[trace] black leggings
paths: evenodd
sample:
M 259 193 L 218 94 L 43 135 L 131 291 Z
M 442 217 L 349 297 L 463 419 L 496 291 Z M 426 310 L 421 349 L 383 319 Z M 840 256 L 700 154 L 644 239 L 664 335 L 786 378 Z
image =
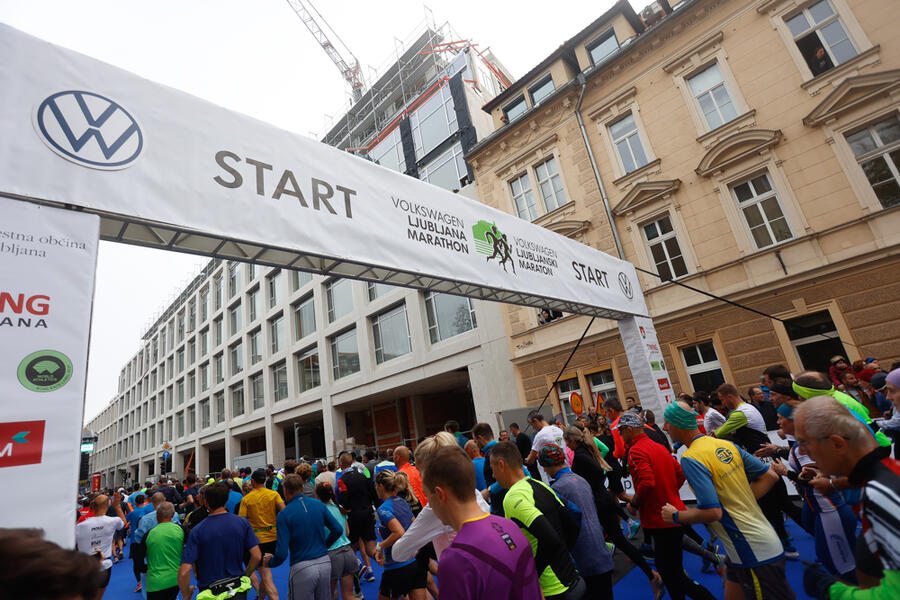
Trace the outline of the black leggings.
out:
M 612 571 L 601 574 L 583 577 L 586 584 L 587 592 L 584 598 L 592 600 L 613 600 L 613 594 Z
M 684 571 L 683 566 L 682 540 L 684 536 L 684 531 L 682 527 L 670 527 L 672 528 L 646 529 L 653 541 L 656 567 L 659 572 L 672 600 L 683 600 L 686 596 L 696 600 L 714 600 L 715 596 L 708 590 L 688 577 Z
M 782 511 L 787 511 L 791 509 L 788 505 L 793 506 L 788 497 L 786 488 L 783 479 L 779 478 L 779 480 L 767 493 L 758 499 L 758 503 L 765 517 L 773 527 L 780 540 L 785 540 L 788 536 L 785 526 Z M 795 519 L 796 522 L 802 526 L 802 518 L 799 520 Z M 801 517 L 798 513 L 797 517 Z
M 624 553 L 638 567 L 639 567 L 650 580 L 654 579 L 654 575 L 650 566 L 638 549 L 627 540 L 622 531 L 614 504 L 619 504 L 616 502 L 611 502 L 607 504 L 601 500 L 597 505 L 598 516 L 605 533 L 614 546 Z

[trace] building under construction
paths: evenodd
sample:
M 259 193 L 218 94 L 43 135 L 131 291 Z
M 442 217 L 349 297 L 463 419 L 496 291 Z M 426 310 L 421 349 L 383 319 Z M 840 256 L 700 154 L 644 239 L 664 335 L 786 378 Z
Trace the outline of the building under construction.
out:
M 478 45 L 457 36 L 449 24 L 438 26 L 427 20 L 404 43 L 398 42 L 397 56 L 376 75 L 374 83 L 365 89 L 322 138 L 324 143 L 359 154 L 387 167 L 452 190 L 459 189 L 472 180 L 471 171 L 466 166 L 462 156 L 479 138 L 489 134 L 494 127 L 480 107 L 509 85 L 511 77 L 489 50 L 479 50 Z

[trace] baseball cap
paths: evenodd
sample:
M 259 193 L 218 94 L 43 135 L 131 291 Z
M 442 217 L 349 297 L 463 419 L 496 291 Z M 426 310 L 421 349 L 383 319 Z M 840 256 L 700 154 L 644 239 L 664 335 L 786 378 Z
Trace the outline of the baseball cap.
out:
M 880 390 L 886 387 L 886 382 L 887 374 L 882 372 L 873 374 L 870 380 L 870 383 L 875 390 Z
M 541 466 L 548 467 L 556 466 L 565 464 L 566 460 L 566 456 L 563 450 L 557 445 L 553 443 L 545 443 L 540 448 L 538 455 L 538 461 Z
M 641 417 L 636 414 L 628 412 L 626 412 L 621 415 L 617 424 L 613 429 L 618 429 L 622 427 L 643 428 L 644 423 Z
M 869 364 L 876 361 L 877 359 L 873 357 L 869 357 L 864 360 L 864 364 Z
M 267 477 L 266 472 L 263 468 L 259 468 L 252 472 L 251 476 L 253 481 L 257 483 L 265 483 Z

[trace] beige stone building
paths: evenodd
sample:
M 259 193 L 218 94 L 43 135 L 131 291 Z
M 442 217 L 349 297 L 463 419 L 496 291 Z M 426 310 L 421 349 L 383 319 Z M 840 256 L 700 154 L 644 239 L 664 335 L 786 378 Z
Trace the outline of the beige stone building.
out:
M 658 1 L 637 15 L 624 0 L 579 32 L 483 109 L 492 116 L 496 131 L 469 152 L 481 201 L 615 255 L 618 237 L 625 260 L 662 276 L 640 275 L 676 392 L 708 389 L 723 379 L 745 388 L 756 383 L 767 364 L 784 363 L 795 373 L 803 368 L 827 368 L 829 356 L 842 352 L 852 360 L 875 355 L 887 366 L 900 355 L 900 170 L 900 3 L 867 0 L 693 0 L 677 4 Z M 541 400 L 587 324 L 587 318 L 569 314 L 542 325 L 537 308 L 509 307 L 505 312 L 521 399 L 530 406 Z M 568 393 L 627 395 L 635 389 L 614 321 L 594 322 L 551 398 L 568 413 Z M 728 304 L 703 292 L 752 308 L 761 315 Z

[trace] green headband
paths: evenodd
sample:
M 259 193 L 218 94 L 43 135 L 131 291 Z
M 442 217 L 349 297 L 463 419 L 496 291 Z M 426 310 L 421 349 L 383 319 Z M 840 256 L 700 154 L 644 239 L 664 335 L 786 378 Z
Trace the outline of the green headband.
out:
M 804 387 L 799 385 L 795 382 L 792 383 L 793 390 L 802 398 L 807 399 L 817 396 L 833 396 L 834 386 L 827 390 L 817 389 Z
M 697 423 L 696 419 L 697 413 L 692 410 L 687 410 L 678 405 L 677 402 L 672 402 L 666 408 L 664 412 L 664 420 L 679 429 L 692 430 L 697 428 Z

